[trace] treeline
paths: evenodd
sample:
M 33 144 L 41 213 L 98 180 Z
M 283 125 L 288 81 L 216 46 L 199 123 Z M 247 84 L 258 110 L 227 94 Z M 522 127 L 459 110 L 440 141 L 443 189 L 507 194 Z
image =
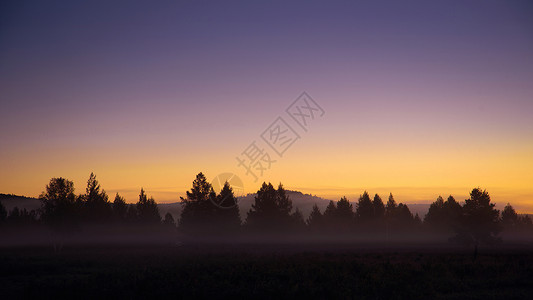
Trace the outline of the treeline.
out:
M 258 191 L 254 203 L 240 226 L 238 204 L 227 182 L 220 195 L 215 195 L 211 186 L 201 172 L 193 183 L 193 188 L 182 201 L 184 208 L 179 225 L 184 232 L 217 234 L 238 228 L 250 232 L 289 234 L 293 233 L 330 236 L 334 235 L 388 237 L 394 234 L 405 233 L 419 234 L 426 232 L 440 233 L 449 236 L 451 241 L 469 244 L 494 243 L 499 241 L 498 234 L 503 230 L 512 231 L 533 229 L 532 221 L 527 215 L 519 216 L 511 205 L 507 204 L 502 212 L 496 209 L 487 191 L 475 187 L 462 205 L 451 196 L 445 201 L 439 196 L 435 202 L 431 204 L 428 212 L 422 221 L 418 214 L 413 215 L 406 204 L 396 202 L 391 192 L 385 204 L 377 193 L 372 199 L 366 190 L 353 205 L 345 196 L 337 201 L 331 201 L 323 212 L 315 205 L 306 220 L 299 210 L 292 207 L 292 203 L 281 184 L 276 188 L 270 183 L 264 183 Z M 227 211 L 214 204 L 224 200 L 226 207 L 229 203 L 231 208 Z
M 157 204 L 153 198 L 146 195 L 145 191 L 141 188 L 138 201 L 134 204 L 127 204 L 124 198 L 117 193 L 111 203 L 106 192 L 101 187 L 95 176 L 92 172 L 87 182 L 85 194 L 76 195 L 74 191 L 74 182 L 64 178 L 52 178 L 49 183 L 39 197 L 41 209 L 28 211 L 25 209 L 21 210 L 16 206 L 9 214 L 0 201 L 0 226 L 13 227 L 28 227 L 32 225 L 44 225 L 58 232 L 74 232 L 82 230 L 84 227 L 122 225 L 167 225 L 175 227 L 175 221 L 171 214 L 167 214 L 162 221 Z
M 197 175 L 185 198 L 181 198 L 182 210 L 180 217 L 176 222 L 170 212 L 161 218 L 156 202 L 141 189 L 137 203 L 128 205 L 118 192 L 112 202 L 91 172 L 84 194 L 75 195 L 73 182 L 63 178 L 52 178 L 39 198 L 42 206 L 39 211 L 28 211 L 15 208 L 10 212 L 0 203 L 0 226 L 17 227 L 44 225 L 57 232 L 78 231 L 94 226 L 141 228 L 175 230 L 190 237 L 215 237 L 244 234 L 275 234 L 279 235 L 296 234 L 304 236 L 330 235 L 387 237 L 397 233 L 408 233 L 435 232 L 451 236 L 450 240 L 462 243 L 492 243 L 498 241 L 498 233 L 504 230 L 533 230 L 533 225 L 529 216 L 519 216 L 509 203 L 501 213 L 494 206 L 487 191 L 475 187 L 470 194 L 470 198 L 459 204 L 451 195 L 446 201 L 440 196 L 432 203 L 426 216 L 422 219 L 417 214 L 413 215 L 406 204 L 396 202 L 391 192 L 385 203 L 377 193 L 372 197 L 365 191 L 353 205 L 346 197 L 330 202 L 323 212 L 315 205 L 306 219 L 299 210 L 293 208 L 292 202 L 281 184 L 276 188 L 270 183 L 263 183 L 258 191 L 251 208 L 241 220 L 238 201 L 227 181 L 218 195 L 202 173 Z

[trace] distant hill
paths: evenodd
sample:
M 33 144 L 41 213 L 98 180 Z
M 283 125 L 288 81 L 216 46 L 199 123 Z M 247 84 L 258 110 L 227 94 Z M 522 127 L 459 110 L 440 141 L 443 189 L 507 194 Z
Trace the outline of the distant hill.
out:
M 11 211 L 14 207 L 18 207 L 20 209 L 24 208 L 29 211 L 39 209 L 41 206 L 41 201 L 36 198 L 21 196 L 10 194 L 0 194 L 0 202 L 5 206 L 8 211 Z
M 304 194 L 298 191 L 294 191 L 286 190 L 287 194 L 292 201 L 294 209 L 298 208 L 302 213 L 305 219 L 309 215 L 315 202 L 323 212 L 330 200 L 308 194 Z M 240 211 L 241 219 L 245 219 L 247 214 L 255 200 L 256 192 L 242 197 L 238 197 L 238 202 Z M 178 202 L 174 203 L 158 204 L 162 218 L 169 211 L 175 219 L 179 218 L 183 206 Z
M 430 205 L 431 204 L 425 204 L 413 203 L 411 204 L 406 204 L 413 215 L 413 216 L 418 213 L 419 217 L 423 220 L 429 209 Z

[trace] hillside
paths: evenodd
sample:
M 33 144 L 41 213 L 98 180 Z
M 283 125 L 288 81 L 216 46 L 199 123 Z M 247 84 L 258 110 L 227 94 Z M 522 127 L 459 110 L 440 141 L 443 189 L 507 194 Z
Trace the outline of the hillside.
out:
M 10 194 L 0 194 L 0 202 L 5 206 L 8 211 L 11 211 L 15 206 L 21 209 L 26 208 L 27 211 L 33 210 L 38 210 L 41 206 L 41 202 L 36 198 L 21 196 Z

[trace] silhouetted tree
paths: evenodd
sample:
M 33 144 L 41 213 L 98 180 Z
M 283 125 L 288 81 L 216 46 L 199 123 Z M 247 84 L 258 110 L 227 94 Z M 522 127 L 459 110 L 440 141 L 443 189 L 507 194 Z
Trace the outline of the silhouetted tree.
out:
M 230 232 L 236 230 L 240 227 L 241 223 L 240 214 L 238 205 L 237 200 L 234 195 L 233 191 L 228 182 L 226 181 L 219 195 L 217 195 L 216 200 L 220 207 L 215 207 L 216 220 L 221 230 Z
M 280 183 L 278 186 L 277 192 L 278 196 L 277 206 L 282 216 L 290 215 L 291 212 L 293 207 L 292 206 L 292 201 L 291 201 L 286 193 L 286 190 L 284 189 L 282 184 Z
M 396 217 L 397 221 L 404 225 L 408 225 L 412 224 L 413 218 L 413 216 L 409 209 L 407 205 L 399 202 L 396 213 Z
M 187 232 L 211 232 L 216 231 L 218 223 L 215 219 L 216 215 L 216 207 L 213 202 L 217 202 L 216 195 L 211 185 L 207 180 L 203 173 L 200 172 L 197 176 L 190 191 L 187 191 L 187 197 L 185 198 L 181 197 L 181 203 L 183 207 L 179 223 L 180 229 Z
M 373 201 L 374 215 L 377 220 L 382 219 L 385 215 L 385 207 L 383 202 L 381 198 L 378 194 L 375 194 Z
M 497 240 L 496 236 L 500 229 L 499 224 L 499 211 L 494 208 L 495 204 L 491 203 L 490 195 L 484 189 L 483 191 L 479 188 L 474 188 L 470 194 L 470 198 L 465 200 L 465 202 L 462 208 L 461 226 L 457 230 L 457 235 L 455 239 L 457 241 L 465 243 L 474 243 L 476 246 L 480 243 L 491 243 Z
M 126 203 L 124 198 L 122 197 L 121 197 L 117 192 L 114 200 L 113 203 L 113 213 L 115 217 L 115 219 L 119 221 L 123 221 L 126 219 L 126 215 L 128 210 L 128 207 Z
M 342 197 L 337 203 L 336 216 L 337 218 L 347 220 L 345 221 L 350 221 L 353 219 L 354 215 L 353 207 L 352 205 L 346 197 Z
M 100 186 L 99 182 L 98 182 L 94 173 L 91 173 L 89 178 L 87 182 L 86 193 L 80 197 L 82 204 L 83 214 L 86 220 L 91 221 L 98 221 L 109 220 L 112 213 L 112 209 L 106 193 Z
M 448 221 L 446 213 L 444 207 L 444 199 L 439 195 L 436 201 L 431 204 L 429 208 L 428 212 L 425 217 L 424 222 L 434 227 L 441 227 L 446 226 Z
M 457 228 L 458 224 L 459 226 L 460 219 L 462 215 L 462 206 L 456 201 L 454 197 L 450 195 L 444 203 L 444 209 L 446 213 L 447 217 L 448 223 L 451 229 Z
M 46 187 L 46 191 L 41 193 L 39 198 L 42 205 L 42 212 L 41 217 L 44 222 L 56 230 L 63 231 L 69 231 L 75 229 L 77 226 L 77 217 L 78 213 L 76 203 L 76 197 L 74 193 L 74 187 L 73 182 L 63 178 L 52 178 Z
M 502 212 L 502 222 L 505 227 L 510 228 L 514 228 L 518 226 L 519 224 L 519 219 L 518 215 L 512 206 L 508 203 L 507 204 Z
M 356 206 L 356 215 L 359 221 L 363 222 L 368 222 L 373 219 L 374 219 L 374 207 L 372 202 L 367 191 L 364 191 L 363 195 L 360 196 L 358 202 Z
M 388 219 L 395 217 L 397 206 L 397 205 L 393 196 L 392 193 L 390 193 L 386 207 L 385 214 Z
M 460 204 L 450 195 L 445 202 L 441 196 L 438 197 L 436 201 L 431 204 L 427 213 L 424 220 L 424 223 L 435 229 L 442 230 L 451 230 L 457 227 L 458 222 L 461 215 L 462 208 Z
M 324 212 L 323 217 L 323 226 L 325 230 L 331 230 L 335 228 L 336 227 L 337 217 L 336 219 L 337 210 L 336 203 L 332 200 L 330 200 L 330 201 Z
M 247 215 L 246 224 L 249 228 L 265 231 L 278 231 L 283 228 L 287 228 L 287 226 L 291 224 L 291 217 L 290 213 L 292 209 L 292 202 L 287 195 L 281 183 L 276 190 L 271 183 L 266 184 L 265 181 L 258 191 L 253 204 Z
M 402 203 L 397 204 L 391 192 L 390 193 L 385 212 L 387 232 L 394 231 L 405 230 L 415 225 L 414 218 L 407 205 Z
M 316 231 L 316 230 L 321 229 L 324 224 L 323 223 L 323 216 L 321 212 L 316 203 L 313 206 L 312 210 L 306 222 L 309 228 Z
M 139 200 L 136 205 L 138 217 L 139 221 L 143 223 L 157 224 L 161 222 L 161 218 L 160 216 L 158 207 L 155 201 L 152 197 L 148 198 L 145 193 L 142 187 L 139 196 Z
M 335 223 L 334 221 L 335 230 L 339 232 L 347 232 L 352 230 L 355 216 L 352 205 L 346 197 L 342 197 L 336 204 L 335 217 Z
M 336 214 L 336 205 L 334 201 L 332 200 L 331 199 L 327 206 L 324 213 L 324 217 L 329 218 L 334 218 Z

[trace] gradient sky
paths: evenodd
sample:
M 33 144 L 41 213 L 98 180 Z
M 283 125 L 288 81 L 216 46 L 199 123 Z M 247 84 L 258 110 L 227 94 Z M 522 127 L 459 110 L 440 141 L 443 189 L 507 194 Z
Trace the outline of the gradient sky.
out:
M 122 1 L 3 1 L 0 10 L 0 192 L 37 196 L 52 177 L 65 177 L 74 181 L 77 193 L 83 193 L 88 176 L 93 171 L 108 194 L 122 193 L 128 202 L 135 202 L 141 186 L 159 202 L 174 202 L 188 190 L 196 174 L 202 170 L 210 179 L 222 172 L 233 172 L 243 179 L 245 192 L 255 192 L 263 181 L 282 182 L 288 188 L 333 199 L 346 195 L 352 201 L 365 190 L 385 196 L 391 191 L 399 201 L 429 203 L 441 195 L 464 200 L 472 187 L 486 188 L 498 204 L 510 202 L 521 212 L 533 212 L 533 5 L 528 1 L 370 1 L 361 3 L 321 1 L 286 1 L 263 3 L 256 1 Z M 256 182 L 239 167 L 235 158 L 253 141 L 261 142 L 260 134 L 279 116 L 287 117 L 284 111 L 305 90 L 326 111 L 323 117 L 313 120 L 307 133 L 294 127 L 302 137 L 281 157 L 271 156 L 278 161 Z

